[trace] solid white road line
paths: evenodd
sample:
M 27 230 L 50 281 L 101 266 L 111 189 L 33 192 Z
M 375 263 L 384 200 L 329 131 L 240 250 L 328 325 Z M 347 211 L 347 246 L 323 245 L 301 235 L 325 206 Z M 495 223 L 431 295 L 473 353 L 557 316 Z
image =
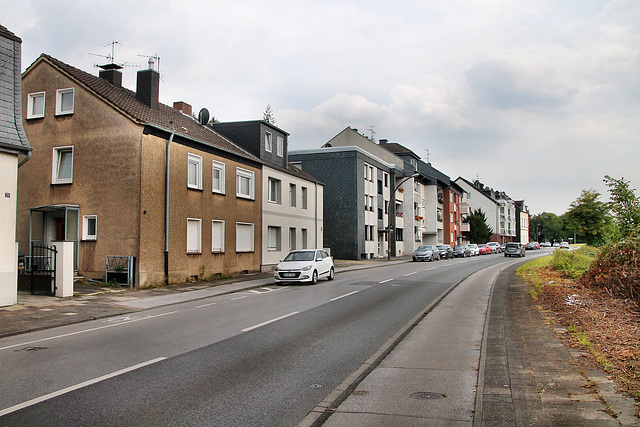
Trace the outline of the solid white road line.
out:
M 241 330 L 243 332 L 247 332 L 261 327 L 269 324 L 283 319 L 289 317 L 293 316 L 300 313 L 299 311 L 295 311 L 286 315 L 255 325 Z
M 333 301 L 332 302 L 348 296 L 358 293 L 360 291 L 354 291 L 347 294 L 337 297 L 334 298 L 329 301 Z
M 85 333 L 99 330 L 123 325 L 139 321 L 144 320 L 160 317 L 177 313 L 177 311 L 170 312 L 149 316 L 142 318 L 125 321 L 118 323 L 114 323 L 104 326 L 83 330 L 69 333 L 36 340 L 21 343 L 3 347 L 0 347 L 0 351 L 8 349 L 22 346 L 40 342 L 52 340 Z
M 45 395 L 2 410 L 0 410 L 0 417 L 19 410 L 45 401 L 62 395 L 97 383 L 138 369 L 158 362 L 167 359 L 166 357 L 160 357 L 130 367 L 83 382 L 76 385 L 65 388 Z

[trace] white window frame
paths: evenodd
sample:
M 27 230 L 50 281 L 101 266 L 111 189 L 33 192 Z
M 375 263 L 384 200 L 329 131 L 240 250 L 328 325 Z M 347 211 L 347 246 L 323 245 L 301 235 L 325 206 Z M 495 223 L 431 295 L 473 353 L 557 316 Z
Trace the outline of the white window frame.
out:
M 240 198 L 244 198 L 253 200 L 255 193 L 255 176 L 254 172 L 238 167 L 236 170 L 236 195 Z M 247 194 L 241 192 L 241 179 L 249 179 L 249 188 Z
M 45 116 L 45 108 L 46 92 L 37 92 L 28 94 L 27 103 L 27 119 L 31 119 L 42 118 Z M 35 100 L 41 98 L 42 98 L 42 105 L 41 103 L 42 108 L 41 112 L 35 112 L 34 109 L 36 104 Z
M 66 88 L 64 89 L 58 89 L 56 92 L 56 109 L 55 116 L 73 114 L 75 105 L 75 88 Z M 62 101 L 64 95 L 71 93 L 71 108 L 69 109 L 63 110 Z
M 61 147 L 53 147 L 52 170 L 52 184 L 69 184 L 73 182 L 73 170 L 74 150 L 74 146 L 65 146 Z M 70 151 L 71 155 L 70 176 L 65 178 L 60 178 L 60 170 L 62 154 L 65 153 L 69 153 Z
M 212 220 L 212 244 L 211 248 L 213 253 L 225 253 L 225 220 Z M 218 230 L 215 229 L 218 228 Z
M 83 215 L 83 229 L 82 240 L 87 241 L 93 241 L 97 240 L 97 215 Z M 89 233 L 89 224 L 92 219 L 94 223 L 94 233 L 92 234 Z
M 254 241 L 254 224 L 250 223 L 236 222 L 236 253 L 243 252 L 255 252 Z M 242 236 L 239 228 L 243 228 L 247 226 L 247 230 L 242 232 L 244 233 L 248 232 L 250 233 L 248 245 L 244 244 L 240 239 Z
M 187 187 L 193 189 L 202 190 L 202 157 L 191 153 L 189 153 L 188 156 L 187 182 Z M 191 165 L 195 165 L 196 169 L 194 178 L 196 182 L 192 183 L 191 169 Z
M 265 151 L 270 152 L 270 154 L 273 150 L 273 138 L 271 132 L 265 132 Z
M 277 156 L 282 157 L 283 157 L 284 153 L 284 145 L 283 138 L 279 136 L 277 136 L 277 143 L 276 148 L 277 152 Z
M 277 251 L 281 251 L 281 227 L 275 226 L 268 226 L 267 231 L 267 251 L 272 252 Z
M 202 220 L 195 218 L 187 218 L 186 250 L 187 254 L 202 254 Z M 195 230 L 192 230 L 191 227 L 195 227 Z M 192 242 L 192 238 L 196 240 Z
M 268 180 L 268 190 L 267 188 L 268 196 L 268 200 L 270 203 L 281 204 L 281 184 L 282 186 L 281 180 L 269 177 Z
M 225 194 L 225 181 L 226 167 L 225 163 L 212 160 L 212 193 Z M 215 176 L 214 178 L 215 171 L 219 171 L 220 176 L 219 181 L 219 186 L 215 186 Z

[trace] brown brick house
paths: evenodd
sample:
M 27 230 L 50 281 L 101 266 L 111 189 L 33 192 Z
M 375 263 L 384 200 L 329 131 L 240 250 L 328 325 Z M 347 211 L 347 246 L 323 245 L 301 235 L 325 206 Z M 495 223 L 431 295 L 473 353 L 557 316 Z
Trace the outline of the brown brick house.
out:
M 159 73 L 151 68 L 138 72 L 136 92 L 121 87 L 122 75 L 115 64 L 104 66 L 98 78 L 43 53 L 22 75 L 22 87 L 24 127 L 33 149 L 32 160 L 19 170 L 18 239 L 21 253 L 28 254 L 31 241 L 71 240 L 77 243 L 76 265 L 79 273 L 87 278 L 104 279 L 106 256 L 135 256 L 135 284 L 142 287 L 166 281 L 179 282 L 190 278 L 259 270 L 261 233 L 261 160 L 228 139 L 194 119 L 187 104 L 176 103 L 174 108 L 158 103 Z

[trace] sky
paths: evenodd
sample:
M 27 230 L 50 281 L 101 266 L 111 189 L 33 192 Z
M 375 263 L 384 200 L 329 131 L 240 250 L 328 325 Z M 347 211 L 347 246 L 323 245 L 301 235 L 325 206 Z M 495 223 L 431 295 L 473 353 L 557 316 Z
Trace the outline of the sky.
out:
M 159 56 L 160 102 L 170 105 L 179 100 L 191 104 L 195 113 L 204 107 L 219 121 L 258 120 L 270 104 L 278 127 L 289 133 L 289 151 L 317 149 L 348 126 L 369 137 L 400 143 L 453 179 L 461 176 L 507 193 L 513 200 L 524 200 L 532 215 L 547 211 L 562 215 L 585 189 L 595 189 L 609 200 L 603 176 L 624 177 L 635 189 L 640 183 L 640 1 L 634 0 L 416 0 L 388 1 L 286 0 L 183 1 L 0 0 L 0 23 L 22 39 L 23 71 L 43 52 L 94 75 L 113 53 L 114 62 L 124 65 L 123 85 L 135 91 L 136 70 L 147 68 L 148 56 Z

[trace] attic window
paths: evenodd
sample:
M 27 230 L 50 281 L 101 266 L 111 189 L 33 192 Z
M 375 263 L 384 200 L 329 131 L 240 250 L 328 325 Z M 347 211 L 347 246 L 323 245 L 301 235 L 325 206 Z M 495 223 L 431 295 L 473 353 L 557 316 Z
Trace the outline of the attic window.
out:
M 68 88 L 66 89 L 60 89 L 56 91 L 56 115 L 74 114 L 74 98 L 75 88 Z

